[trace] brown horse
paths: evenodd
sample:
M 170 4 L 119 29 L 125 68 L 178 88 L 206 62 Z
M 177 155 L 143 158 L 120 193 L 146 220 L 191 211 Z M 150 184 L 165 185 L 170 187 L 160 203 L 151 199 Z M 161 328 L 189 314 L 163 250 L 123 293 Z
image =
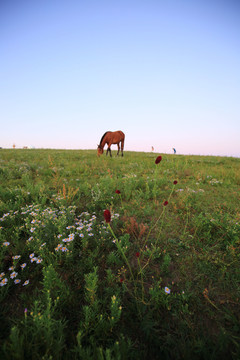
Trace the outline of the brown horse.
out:
M 99 145 L 98 146 L 98 155 L 99 157 L 102 153 L 103 155 L 103 149 L 106 143 L 108 146 L 106 154 L 107 155 L 109 151 L 112 158 L 111 149 L 112 148 L 110 148 L 112 144 L 117 144 L 118 148 L 117 156 L 119 153 L 120 148 L 119 143 L 121 143 L 121 149 L 122 155 L 123 157 L 124 142 L 125 138 L 125 134 L 121 131 L 114 131 L 116 132 L 107 131 L 102 137 Z

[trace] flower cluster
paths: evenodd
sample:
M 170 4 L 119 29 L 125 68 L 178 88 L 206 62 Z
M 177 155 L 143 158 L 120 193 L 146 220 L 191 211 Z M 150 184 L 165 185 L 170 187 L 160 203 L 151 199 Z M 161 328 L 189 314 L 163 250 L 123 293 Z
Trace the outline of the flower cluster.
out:
M 30 235 L 32 235 L 25 240 L 24 254 L 13 254 L 11 257 L 14 264 L 8 268 L 9 273 L 2 272 L 0 279 L 0 287 L 4 286 L 10 283 L 15 284 L 21 284 L 25 286 L 29 284 L 29 279 L 24 278 L 24 275 L 28 273 L 23 270 L 29 266 L 34 266 L 43 262 L 45 254 L 52 249 L 52 238 L 48 237 L 47 225 L 51 228 L 59 228 L 66 218 L 70 219 L 71 223 L 63 229 L 63 233 L 55 235 L 56 239 L 61 239 L 61 244 L 57 244 L 56 251 L 61 250 L 61 252 L 70 252 L 69 247 L 74 240 L 78 241 L 86 235 L 90 238 L 94 236 L 94 232 L 96 217 L 95 213 L 91 216 L 88 212 L 84 212 L 77 216 L 75 213 L 76 207 L 70 206 L 66 208 L 62 207 L 59 211 L 58 209 L 49 207 L 43 210 L 37 205 L 30 205 L 21 208 L 21 211 L 14 212 L 12 211 L 3 215 L 0 221 L 5 222 L 9 217 L 13 218 L 18 215 L 18 221 L 21 220 L 23 224 L 21 227 Z M 13 253 L 15 242 L 3 241 L 1 246 L 10 248 L 10 253 Z M 21 257 L 26 256 L 26 249 L 29 249 L 29 261 L 21 263 L 19 261 Z M 40 238 L 44 238 L 45 242 L 41 242 Z M 105 227 L 101 226 L 100 230 Z M 72 233 L 68 233 L 70 229 Z M 4 230 L 4 227 L 0 227 Z

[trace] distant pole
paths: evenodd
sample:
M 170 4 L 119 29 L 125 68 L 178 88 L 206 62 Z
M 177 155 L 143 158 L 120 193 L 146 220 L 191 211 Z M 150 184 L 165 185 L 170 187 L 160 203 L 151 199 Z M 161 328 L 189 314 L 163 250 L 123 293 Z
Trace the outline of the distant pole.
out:
M 14 143 L 13 146 L 14 150 L 16 146 Z
M 154 147 L 152 145 L 152 153 L 154 151 Z
M 176 149 L 174 148 L 172 148 L 174 152 L 175 155 L 176 153 Z

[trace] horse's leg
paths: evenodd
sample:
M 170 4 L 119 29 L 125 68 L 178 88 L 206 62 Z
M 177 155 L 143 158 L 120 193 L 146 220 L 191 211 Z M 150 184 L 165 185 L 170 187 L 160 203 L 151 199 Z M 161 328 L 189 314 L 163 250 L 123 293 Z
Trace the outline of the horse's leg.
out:
M 107 155 L 109 151 L 111 157 L 112 157 L 111 150 L 111 148 L 109 146 L 107 149 L 106 155 Z
M 120 147 L 118 142 L 117 144 L 118 148 L 117 157 L 119 154 Z
M 112 157 L 111 148 L 109 146 L 107 149 L 106 155 L 107 155 L 109 151 L 111 157 Z
M 112 143 L 110 141 L 108 144 L 108 149 L 106 150 L 110 152 L 110 156 L 112 157 L 111 148 Z
M 124 142 L 124 138 L 121 142 L 121 148 L 122 156 L 123 156 Z

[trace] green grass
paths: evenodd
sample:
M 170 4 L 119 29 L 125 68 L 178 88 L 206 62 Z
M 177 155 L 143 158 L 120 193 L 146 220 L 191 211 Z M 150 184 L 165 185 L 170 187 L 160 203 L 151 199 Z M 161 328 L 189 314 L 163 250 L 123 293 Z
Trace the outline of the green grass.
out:
M 104 155 L 98 158 L 95 151 L 33 150 L 6 150 L 0 149 L 0 272 L 1 276 L 0 299 L 0 359 L 176 359 L 240 359 L 240 272 L 239 268 L 240 224 L 239 198 L 240 178 L 240 160 L 235 158 L 170 155 L 162 155 L 162 162 L 155 164 L 156 154 L 150 153 L 125 152 L 124 157 L 116 157 L 116 151 L 111 158 Z M 111 223 L 105 223 L 104 212 L 107 208 L 111 213 Z

